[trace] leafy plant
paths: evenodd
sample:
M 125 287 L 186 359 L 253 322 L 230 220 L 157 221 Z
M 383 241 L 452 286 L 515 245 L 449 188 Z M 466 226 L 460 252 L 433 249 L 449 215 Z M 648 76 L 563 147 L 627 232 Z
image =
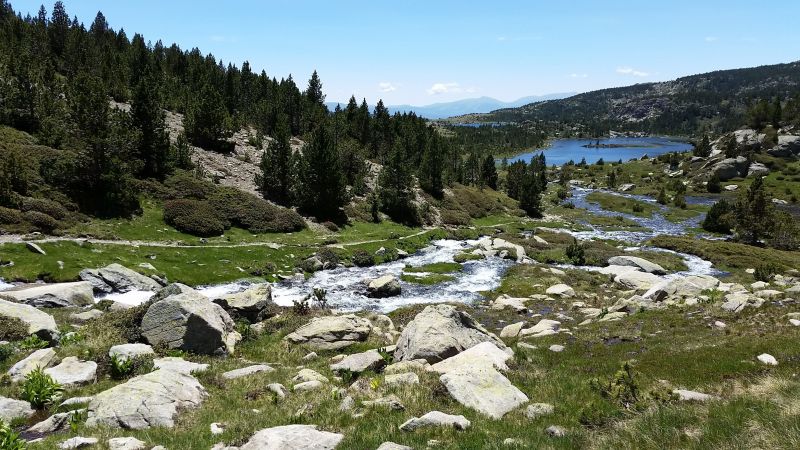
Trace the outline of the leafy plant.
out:
M 576 240 L 578 239 L 573 238 L 573 242 L 567 246 L 565 251 L 567 258 L 575 265 L 584 265 L 586 261 L 585 256 L 585 252 L 583 246 Z
M 389 365 L 393 363 L 394 359 L 393 353 L 388 352 L 384 347 L 378 349 L 378 352 L 384 361 L 385 365 Z
M 59 342 L 59 346 L 66 346 L 79 343 L 85 340 L 85 337 L 81 333 L 75 332 L 70 332 L 72 333 L 67 333 L 63 336 L 61 338 Z
M 29 349 L 40 349 L 48 347 L 48 343 L 36 335 L 30 335 L 21 341 L 20 348 L 28 350 Z
M 125 378 L 130 375 L 133 371 L 134 367 L 134 359 L 132 358 L 121 357 L 117 355 L 112 355 L 111 357 L 110 374 L 113 379 L 120 380 Z
M 26 376 L 22 386 L 22 398 L 30 403 L 33 408 L 40 409 L 53 403 L 61 396 L 63 390 L 60 384 L 53 380 L 51 376 L 45 373 L 41 367 L 38 367 Z
M 597 392 L 604 398 L 609 400 L 627 410 L 636 410 L 641 399 L 640 394 L 640 387 L 637 379 L 638 373 L 634 371 L 632 363 L 628 361 L 623 363 L 621 367 L 609 381 L 602 381 L 597 378 L 590 380 L 590 387 Z
M 365 250 L 356 250 L 352 256 L 352 260 L 353 264 L 359 267 L 370 267 L 375 265 L 375 261 L 373 256 Z
M 349 369 L 343 369 L 338 372 L 344 384 L 349 384 L 354 381 L 357 377 L 357 373 L 354 372 Z
M 321 288 L 313 287 L 313 297 L 314 301 L 318 308 L 323 309 L 327 309 L 327 296 L 326 298 L 327 293 L 325 289 Z
M 380 380 L 377 376 L 370 381 L 370 388 L 373 390 L 377 390 L 380 386 Z
M 10 357 L 14 353 L 14 349 L 12 345 L 10 344 L 0 344 L 0 363 L 1 363 Z
M 88 414 L 84 408 L 79 410 L 74 410 L 70 415 L 68 420 L 70 429 L 73 433 L 77 432 L 78 427 L 87 420 Z
M 310 310 L 309 299 L 309 295 L 299 300 L 293 300 L 292 310 L 294 314 L 299 315 L 305 315 L 309 314 Z
M 17 432 L 16 434 L 10 426 L 1 420 L 0 421 L 0 450 L 22 450 L 26 449 L 26 441 L 21 438 Z
M 768 282 L 778 271 L 778 267 L 771 263 L 766 263 L 759 266 L 755 268 L 754 278 L 758 281 Z
M 725 294 L 724 292 L 717 289 L 708 289 L 701 291 L 701 295 L 708 297 L 707 303 L 716 303 L 722 300 Z

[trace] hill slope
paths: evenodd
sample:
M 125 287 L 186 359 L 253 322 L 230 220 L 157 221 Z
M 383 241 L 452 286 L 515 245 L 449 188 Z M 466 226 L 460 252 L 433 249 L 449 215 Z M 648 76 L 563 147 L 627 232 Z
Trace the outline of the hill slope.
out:
M 746 114 L 747 106 L 757 99 L 786 98 L 796 95 L 800 90 L 800 61 L 792 63 L 719 71 L 679 78 L 673 81 L 638 84 L 631 86 L 594 91 L 576 95 L 568 98 L 534 103 L 517 108 L 499 109 L 481 118 L 486 121 L 556 121 L 583 124 L 592 130 L 606 132 L 610 129 L 659 133 L 692 134 L 703 128 L 721 131 L 729 131 L 743 124 Z

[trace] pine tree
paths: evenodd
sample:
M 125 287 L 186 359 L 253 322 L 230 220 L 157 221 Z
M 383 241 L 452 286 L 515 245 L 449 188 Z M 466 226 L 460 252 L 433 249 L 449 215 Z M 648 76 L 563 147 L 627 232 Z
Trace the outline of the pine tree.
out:
M 752 245 L 756 244 L 767 235 L 772 225 L 770 218 L 772 214 L 772 209 L 764 191 L 763 181 L 763 177 L 756 177 L 748 189 L 746 193 L 741 195 L 736 204 L 736 224 L 735 229 L 738 239 L 744 242 Z
M 131 112 L 134 126 L 139 130 L 141 137 L 138 143 L 138 157 L 142 162 L 142 168 L 139 172 L 141 177 L 163 180 L 171 169 L 169 157 L 170 147 L 169 137 L 166 130 L 165 117 L 160 96 L 160 89 L 154 73 L 150 71 L 141 78 L 134 94 L 131 106 Z
M 712 175 L 707 183 L 706 188 L 709 193 L 721 193 L 721 181 L 719 176 L 715 171 Z
M 191 104 L 185 123 L 186 134 L 190 141 L 197 146 L 214 150 L 226 150 L 223 140 L 228 138 L 231 134 L 229 127 L 229 117 L 221 93 L 207 81 L 203 86 L 198 99 Z
M 704 158 L 709 156 L 711 152 L 711 147 L 708 136 L 704 134 L 704 135 L 700 143 L 696 145 L 693 152 L 695 156 L 702 157 Z
M 321 220 L 340 220 L 342 214 L 341 209 L 348 201 L 345 182 L 342 172 L 336 144 L 330 125 L 325 124 L 316 128 L 303 150 L 298 169 L 299 185 L 297 191 L 299 205 L 303 211 Z
M 495 158 L 491 155 L 486 155 L 488 156 L 484 159 L 481 171 L 481 185 L 485 185 L 494 190 L 498 189 L 497 188 L 498 176 L 495 163 Z
M 521 182 L 519 196 L 520 208 L 524 210 L 530 217 L 541 217 L 541 198 L 542 192 L 540 178 L 537 168 L 538 164 L 531 163 L 527 168 Z
M 418 175 L 421 188 L 436 198 L 442 198 L 444 189 L 443 176 L 445 151 L 442 138 L 435 134 L 428 140 L 425 147 Z
M 260 163 L 260 173 L 256 178 L 256 184 L 264 197 L 277 203 L 285 205 L 290 203 L 290 195 L 293 189 L 291 160 L 292 156 L 288 119 L 285 114 L 279 114 L 273 142 L 267 147 L 262 155 Z
M 413 202 L 414 198 L 412 170 L 407 162 L 407 143 L 405 139 L 396 141 L 385 163 L 379 179 L 379 193 L 381 206 L 384 212 L 397 222 L 415 225 L 420 223 L 419 214 Z

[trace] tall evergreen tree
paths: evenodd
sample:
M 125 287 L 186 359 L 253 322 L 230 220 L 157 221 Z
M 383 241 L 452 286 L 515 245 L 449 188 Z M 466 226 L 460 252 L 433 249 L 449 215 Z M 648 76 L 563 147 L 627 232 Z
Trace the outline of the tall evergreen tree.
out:
M 142 162 L 142 166 L 139 176 L 147 178 L 151 177 L 161 180 L 170 172 L 170 143 L 168 134 L 166 130 L 165 116 L 160 95 L 160 90 L 156 75 L 152 70 L 140 78 L 132 100 L 131 109 L 133 124 L 139 131 L 141 136 L 137 146 L 138 157 Z
M 300 207 L 305 212 L 323 220 L 339 220 L 342 214 L 341 209 L 348 201 L 345 182 L 340 165 L 339 155 L 333 133 L 329 124 L 318 126 L 313 133 L 309 142 L 304 148 L 298 169 L 299 183 L 297 194 Z
M 495 163 L 495 158 L 491 155 L 487 155 L 483 162 L 481 173 L 481 185 L 487 186 L 495 191 L 497 188 L 498 176 Z
M 396 141 L 385 163 L 379 178 L 379 191 L 380 201 L 383 211 L 395 221 L 412 225 L 420 224 L 419 214 L 414 203 L 414 198 L 412 169 L 407 162 L 407 139 Z
M 265 150 L 261 157 L 260 166 L 261 173 L 256 178 L 256 183 L 265 198 L 284 205 L 289 204 L 293 187 L 292 156 L 288 119 L 285 114 L 280 114 L 277 122 L 274 139 Z
M 423 189 L 435 198 L 442 198 L 444 186 L 443 180 L 444 160 L 446 151 L 444 146 L 443 139 L 434 133 L 432 137 L 427 141 L 418 174 L 418 178 Z
M 222 96 L 218 90 L 214 88 L 210 82 L 206 82 L 203 86 L 198 98 L 191 103 L 185 123 L 187 137 L 195 145 L 209 149 L 224 150 L 225 146 L 222 141 L 231 135 L 229 128 L 229 117 Z

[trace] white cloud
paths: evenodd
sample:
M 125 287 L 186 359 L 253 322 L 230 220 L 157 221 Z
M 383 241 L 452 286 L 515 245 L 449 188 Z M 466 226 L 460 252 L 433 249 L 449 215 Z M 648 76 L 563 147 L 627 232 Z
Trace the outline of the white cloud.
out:
M 392 92 L 397 90 L 398 86 L 390 82 L 380 82 L 379 84 L 378 82 L 378 87 L 381 92 Z
M 707 42 L 715 42 L 719 40 L 719 38 L 715 36 L 708 36 L 703 39 Z
M 588 78 L 588 74 L 584 73 L 573 73 L 569 74 L 570 79 L 571 78 L 576 78 L 574 79 L 581 78 Z
M 459 83 L 451 82 L 449 83 L 437 83 L 433 84 L 431 88 L 427 90 L 428 94 L 433 95 L 448 93 L 457 93 L 462 92 L 462 88 L 461 88 Z
M 648 72 L 637 70 L 628 66 L 624 66 L 622 67 L 618 67 L 616 70 L 617 73 L 625 75 L 631 75 L 637 77 L 646 77 L 650 75 Z

